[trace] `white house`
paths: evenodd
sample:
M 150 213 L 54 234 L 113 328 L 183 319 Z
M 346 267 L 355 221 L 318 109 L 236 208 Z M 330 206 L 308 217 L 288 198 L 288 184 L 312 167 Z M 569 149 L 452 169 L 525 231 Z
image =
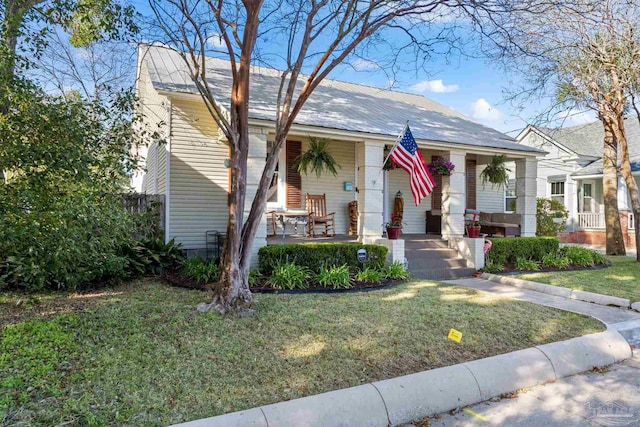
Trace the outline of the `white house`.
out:
M 430 211 L 432 222 L 437 220 L 442 239 L 453 242 L 462 238 L 465 232 L 464 213 L 467 207 L 489 212 L 505 212 L 505 188 L 476 185 L 480 172 L 495 154 L 504 154 L 516 164 L 517 186 L 516 211 L 521 214 L 521 235 L 535 235 L 537 157 L 545 154 L 539 149 L 519 144 L 513 138 L 475 122 L 458 112 L 418 95 L 327 79 L 316 89 L 297 118 L 281 156 L 276 180 L 267 208 L 282 211 L 305 208 L 305 194 L 325 194 L 329 211 L 335 211 L 336 234 L 347 234 L 349 223 L 347 204 L 353 200 L 359 201 L 358 236 L 361 241 L 372 241 L 380 238 L 396 193 L 400 190 L 406 197 L 404 216 L 404 234 L 425 233 L 426 211 Z M 151 142 L 146 153 L 146 174 L 140 178 L 140 192 L 166 195 L 166 239 L 174 238 L 190 251 L 204 248 L 206 230 L 225 230 L 228 213 L 227 200 L 229 172 L 225 165 L 228 154 L 228 147 L 185 70 L 185 64 L 177 53 L 166 48 L 143 45 L 139 48 L 136 92 L 148 127 L 160 131 L 167 143 Z M 436 191 L 415 207 L 411 198 L 408 176 L 403 170 L 381 171 L 385 150 L 392 146 L 407 120 L 427 162 L 435 156 L 447 157 L 456 165 L 453 175 L 437 177 L 438 185 Z M 252 73 L 250 108 L 251 140 L 248 204 L 257 185 L 268 147 L 274 136 L 275 103 L 280 72 L 256 66 Z M 331 137 L 330 151 L 342 166 L 337 176 L 299 175 L 292 162 L 308 145 L 309 137 Z M 228 105 L 231 80 L 228 61 L 209 57 L 207 67 L 215 97 L 222 106 Z M 256 250 L 266 244 L 267 222 L 266 218 L 257 236 Z
M 561 235 L 562 240 L 569 243 L 606 244 L 602 174 L 602 159 L 604 132 L 600 121 L 588 124 L 558 129 L 528 126 L 515 138 L 522 144 L 543 150 L 548 153 L 539 160 L 538 168 L 537 189 L 538 197 L 555 199 L 562 202 L 570 213 L 566 232 Z M 630 247 L 635 247 L 635 232 L 628 190 L 624 180 L 619 175 L 618 184 L 618 199 L 621 221 L 626 244 Z M 630 116 L 625 122 L 633 171 L 638 182 L 640 175 L 640 127 L 636 118 Z

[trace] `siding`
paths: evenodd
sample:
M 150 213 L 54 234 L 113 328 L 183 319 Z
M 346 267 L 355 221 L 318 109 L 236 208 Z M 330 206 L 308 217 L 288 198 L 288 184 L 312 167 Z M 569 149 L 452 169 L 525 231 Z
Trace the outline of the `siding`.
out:
M 140 66 L 140 71 L 138 79 L 136 83 L 136 93 L 139 99 L 139 104 L 138 111 L 143 115 L 142 126 L 142 130 L 147 134 L 146 141 L 148 147 L 146 159 L 146 171 L 143 175 L 143 186 L 142 191 L 149 193 L 153 193 L 155 188 L 155 183 L 157 179 L 157 193 L 162 194 L 166 194 L 166 188 L 165 184 L 166 178 L 165 172 L 166 158 L 166 146 L 153 139 L 151 135 L 156 132 L 161 139 L 167 139 L 169 135 L 168 126 L 168 113 L 167 111 L 168 101 L 167 97 L 160 95 L 153 87 L 149 77 L 146 61 L 142 60 Z
M 426 211 L 431 209 L 432 204 L 431 200 L 432 196 L 431 194 L 424 198 L 419 206 L 415 206 L 410 188 L 409 175 L 403 169 L 395 169 L 387 172 L 388 179 L 387 194 L 387 205 L 389 208 L 388 216 L 384 221 L 389 221 L 393 208 L 393 202 L 398 191 L 402 192 L 404 200 L 403 228 L 403 232 L 408 234 L 425 233 L 425 227 Z M 426 162 L 430 162 L 432 154 L 428 153 L 424 150 L 421 151 Z
M 328 212 L 335 212 L 335 218 L 336 234 L 347 234 L 349 221 L 348 216 L 348 202 L 358 199 L 354 191 L 344 191 L 343 182 L 348 181 L 355 184 L 355 143 L 335 140 L 329 146 L 328 150 L 341 167 L 336 176 L 324 174 L 318 179 L 314 172 L 307 175 L 302 174 L 302 193 L 303 205 L 307 193 L 312 194 L 326 194 L 326 200 Z M 302 148 L 303 153 L 309 146 L 308 141 L 303 141 Z M 379 178 L 382 179 L 382 173 Z
M 483 185 L 480 174 L 491 160 L 491 156 L 477 156 L 476 176 L 477 188 L 477 193 L 476 208 L 481 211 L 486 212 L 504 212 L 504 207 L 505 203 L 504 198 L 505 194 L 505 190 L 504 186 L 499 187 L 488 183 Z M 515 176 L 515 165 L 506 167 L 512 170 L 511 174 Z
M 171 182 L 170 189 L 170 235 L 186 249 L 201 249 L 205 247 L 205 231 L 210 230 L 225 231 L 228 216 L 227 195 L 229 180 L 229 171 L 224 165 L 224 161 L 228 156 L 228 146 L 218 141 L 218 129 L 216 123 L 210 116 L 203 103 L 174 100 L 172 104 L 172 125 L 170 171 Z

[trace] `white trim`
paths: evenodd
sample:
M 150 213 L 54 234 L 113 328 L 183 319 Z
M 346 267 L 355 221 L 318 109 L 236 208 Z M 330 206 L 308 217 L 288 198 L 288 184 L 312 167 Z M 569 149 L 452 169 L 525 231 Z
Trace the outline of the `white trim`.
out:
M 170 166 L 171 146 L 172 124 L 172 103 L 170 99 L 167 99 L 167 116 L 168 134 L 166 139 L 165 150 L 166 153 L 165 158 L 165 243 L 168 243 L 170 239 Z

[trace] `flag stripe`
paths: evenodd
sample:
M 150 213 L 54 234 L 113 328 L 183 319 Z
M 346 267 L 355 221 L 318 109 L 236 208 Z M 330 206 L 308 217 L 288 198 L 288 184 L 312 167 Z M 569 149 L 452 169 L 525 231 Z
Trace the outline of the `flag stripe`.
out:
M 389 155 L 389 158 L 396 164 L 407 172 L 410 176 L 410 186 L 416 207 L 422 200 L 422 199 L 432 192 L 435 185 L 435 182 L 427 168 L 422 155 L 414 139 L 408 126 L 407 126 L 398 144 L 396 144 Z

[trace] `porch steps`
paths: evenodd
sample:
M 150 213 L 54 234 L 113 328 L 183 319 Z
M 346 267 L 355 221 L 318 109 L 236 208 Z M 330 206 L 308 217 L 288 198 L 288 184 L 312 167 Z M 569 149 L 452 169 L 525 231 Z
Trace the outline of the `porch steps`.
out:
M 414 238 L 405 240 L 405 256 L 409 264 L 409 270 L 414 278 L 430 280 L 440 280 L 469 277 L 475 272 L 475 269 L 469 268 L 465 259 L 463 259 L 455 249 L 450 249 L 447 242 L 438 238 L 430 238 Z

